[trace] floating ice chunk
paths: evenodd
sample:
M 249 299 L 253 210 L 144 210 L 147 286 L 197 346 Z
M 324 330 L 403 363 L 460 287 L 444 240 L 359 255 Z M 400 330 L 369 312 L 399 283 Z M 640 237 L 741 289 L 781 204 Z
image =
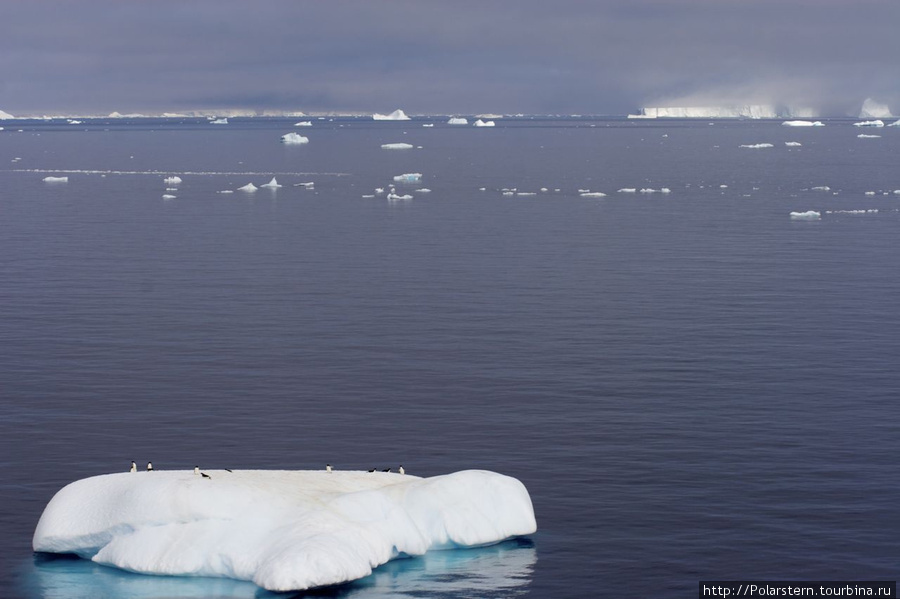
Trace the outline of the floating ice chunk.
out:
M 882 136 L 878 135 L 863 134 L 859 134 L 855 137 L 862 139 L 870 139 L 879 138 Z
M 831 188 L 828 186 L 818 186 L 810 188 L 814 191 L 823 191 L 828 192 L 826 191 L 831 191 Z
M 885 126 L 884 122 L 878 118 L 877 120 L 873 120 L 853 123 L 855 127 L 871 127 L 880 128 Z
M 68 183 L 68 176 L 59 177 L 53 176 L 48 176 L 43 178 L 43 182 L 50 183 Z
M 881 104 L 870 98 L 867 98 L 863 104 L 859 114 L 859 118 L 875 119 L 888 118 L 892 116 L 889 106 L 885 104 Z
M 389 193 L 387 196 L 387 200 L 392 201 L 408 201 L 413 199 L 413 196 L 408 194 L 401 195 L 394 193 Z
M 167 192 L 172 191 L 178 191 L 178 189 L 174 187 L 167 187 L 166 190 Z
M 420 173 L 405 173 L 405 174 L 394 176 L 393 180 L 397 182 L 408 183 L 417 183 L 421 181 L 423 175 Z
M 534 196 L 538 194 L 535 192 L 516 192 L 516 195 L 519 196 Z
M 381 146 L 382 149 L 391 149 L 395 150 L 406 149 L 412 149 L 414 146 L 408 143 L 389 143 L 383 144 Z
M 580 197 L 591 198 L 595 198 L 606 197 L 607 194 L 600 192 L 582 192 L 584 193 L 579 193 Z
M 669 188 L 664 187 L 659 190 L 661 194 L 667 194 L 671 193 L 671 192 L 670 188 Z
M 311 121 L 302 121 L 294 124 L 295 127 L 310 127 L 313 125 Z
M 222 191 L 218 191 L 215 193 L 222 194 L 232 194 L 233 192 L 233 190 L 220 190 Z
M 896 195 L 900 195 L 900 189 L 896 190 L 895 190 L 892 192 Z
M 772 148 L 775 146 L 770 143 L 758 143 L 756 144 L 745 144 L 738 146 L 741 148 L 759 149 L 766 148 Z
M 431 189 L 427 188 L 421 188 L 414 190 L 418 193 L 430 193 L 431 191 Z
M 821 213 L 813 210 L 802 212 L 790 212 L 790 219 L 801 220 L 821 220 Z
M 276 179 L 274 176 L 269 182 L 261 185 L 260 187 L 267 188 L 275 189 L 280 188 L 283 186 L 279 184 L 278 184 Z
M 790 121 L 786 121 L 782 123 L 783 126 L 798 127 L 821 127 L 826 125 L 820 121 L 796 120 L 792 120 Z
M 637 189 L 635 188 L 622 188 L 618 190 L 618 193 L 636 193 Z
M 432 123 L 426 123 L 422 125 L 423 127 L 428 128 L 434 127 L 434 124 Z
M 801 147 L 802 145 L 803 144 L 799 142 L 790 141 L 786 142 L 785 141 L 785 146 L 790 147 Z
M 659 191 L 653 188 L 640 188 L 640 193 L 645 194 L 649 194 L 656 193 Z
M 479 127 L 494 127 L 496 123 L 492 120 L 484 121 L 480 119 L 479 119 L 475 121 L 474 126 Z
M 296 183 L 292 185 L 295 187 L 302 187 L 305 189 L 310 190 L 314 189 L 314 182 L 302 182 L 300 183 Z
M 451 117 L 447 122 L 447 124 L 452 125 L 467 125 L 469 121 L 465 118 L 461 117 Z
M 306 137 L 293 132 L 281 136 L 282 143 L 289 144 L 305 144 L 309 142 L 309 139 Z
M 375 113 L 373 116 L 373 120 L 411 120 L 409 116 L 406 115 L 402 109 L 398 109 L 388 115 L 386 115 Z
M 867 191 L 866 190 L 865 195 L 869 196 L 873 196 L 875 195 L 875 191 Z
M 164 178 L 164 183 L 167 185 L 177 185 L 182 183 L 182 179 L 180 177 L 176 176 L 172 176 Z
M 250 581 L 270 591 L 295 591 L 359 579 L 400 554 L 421 555 L 432 549 L 486 545 L 535 532 L 536 524 L 531 500 L 525 487 L 516 479 L 486 471 L 467 471 L 427 478 L 392 473 L 208 470 L 208 478 L 193 475 L 193 471 L 166 471 L 112 474 L 80 480 L 61 489 L 47 505 L 33 535 L 33 549 L 38 552 L 75 554 L 101 564 L 147 574 L 224 577 Z
M 162 199 L 167 200 L 176 199 L 177 196 L 169 194 L 164 194 L 163 196 L 162 194 Z
M 368 199 L 373 198 L 376 196 L 373 194 L 364 194 L 360 197 Z
M 502 191 L 502 195 L 507 196 L 511 196 L 515 195 L 515 192 L 510 190 L 504 190 L 506 191 Z
M 898 119 L 898 120 L 894 122 L 887 125 L 885 126 L 892 127 L 900 127 L 900 119 Z
M 228 119 L 226 118 L 218 118 L 220 119 L 216 119 L 209 121 L 211 123 L 209 124 L 220 125 L 228 124 Z
M 239 188 L 237 189 L 240 191 L 249 192 L 253 192 L 257 191 L 258 188 L 251 182 L 246 185 Z

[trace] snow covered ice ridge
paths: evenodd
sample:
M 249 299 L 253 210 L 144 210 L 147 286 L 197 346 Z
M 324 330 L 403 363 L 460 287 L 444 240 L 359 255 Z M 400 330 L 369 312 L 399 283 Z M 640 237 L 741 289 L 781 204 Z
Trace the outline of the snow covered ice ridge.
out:
M 270 591 L 293 591 L 335 584 L 366 577 L 376 567 L 401 555 L 420 555 L 431 549 L 486 545 L 535 532 L 536 526 L 530 495 L 519 480 L 492 472 L 473 470 L 428 478 L 380 472 L 310 471 L 244 471 L 206 470 L 203 478 L 190 471 L 159 471 L 101 475 L 73 482 L 59 491 L 47 505 L 33 535 L 33 549 L 38 552 L 72 553 L 95 562 L 139 573 L 187 576 L 210 576 L 248 580 Z

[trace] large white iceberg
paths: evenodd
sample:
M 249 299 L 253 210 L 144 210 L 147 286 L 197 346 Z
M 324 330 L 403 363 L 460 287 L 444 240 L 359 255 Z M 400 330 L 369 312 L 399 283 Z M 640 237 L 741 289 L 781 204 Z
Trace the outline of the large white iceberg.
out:
M 187 576 L 210 576 L 249 580 L 271 591 L 291 591 L 330 585 L 365 577 L 376 567 L 402 555 L 420 555 L 431 549 L 480 546 L 535 532 L 536 526 L 530 495 L 519 480 L 487 471 L 466 471 L 428 478 L 386 473 L 306 471 L 237 471 L 211 470 L 204 477 L 185 470 L 110 474 L 76 481 L 61 489 L 46 506 L 33 536 L 34 551 L 75 554 L 95 562 L 139 573 Z
M 821 127 L 825 125 L 820 121 L 798 120 L 789 120 L 782 123 L 783 126 L 800 127 Z
M 892 116 L 891 111 L 888 105 L 879 103 L 868 97 L 863 104 L 858 118 L 871 119 L 889 118 Z
M 291 132 L 281 136 L 282 143 L 289 144 L 305 144 L 309 142 L 309 139 L 294 132 Z
M 451 117 L 447 122 L 447 124 L 454 125 L 468 125 L 468 120 L 463 117 Z
M 0 120 L 15 119 L 16 117 L 2 110 L 0 110 Z
M 643 107 L 638 115 L 629 115 L 629 118 L 757 118 L 778 118 L 778 111 L 771 105 L 741 105 L 739 106 L 686 106 L 664 107 Z
M 402 109 L 398 109 L 388 115 L 385 115 L 377 113 L 373 114 L 373 120 L 412 120 L 404 112 Z
M 884 122 L 879 119 L 874 120 L 859 122 L 854 123 L 854 126 L 859 127 L 871 127 L 880 128 L 885 126 Z

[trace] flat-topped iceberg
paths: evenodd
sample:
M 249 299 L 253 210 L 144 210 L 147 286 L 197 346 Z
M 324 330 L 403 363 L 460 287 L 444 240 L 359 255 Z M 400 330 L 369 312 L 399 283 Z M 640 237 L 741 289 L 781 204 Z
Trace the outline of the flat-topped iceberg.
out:
M 880 128 L 885 126 L 884 122 L 879 119 L 867 121 L 858 122 L 854 123 L 854 126 L 859 127 L 871 127 Z
M 779 114 L 773 106 L 767 105 L 742 105 L 738 106 L 684 106 L 662 107 L 643 107 L 638 115 L 629 115 L 629 118 L 778 118 Z
M 463 117 L 451 117 L 447 122 L 447 124 L 452 125 L 468 125 L 468 120 Z
M 373 114 L 373 120 L 411 120 L 409 116 L 406 115 L 402 109 L 398 109 L 393 112 L 387 115 L 377 113 Z
M 68 183 L 68 177 L 66 176 L 59 177 L 55 176 L 47 176 L 42 179 L 43 182 L 50 183 Z
M 800 127 L 821 127 L 826 125 L 820 121 L 798 120 L 789 120 L 782 123 L 783 126 Z
M 518 480 L 495 473 L 475 470 L 428 478 L 388 473 L 305 471 L 237 471 L 211 470 L 201 475 L 188 471 L 159 471 L 103 475 L 76 481 L 61 489 L 46 506 L 33 536 L 34 551 L 75 554 L 98 563 L 141 573 L 186 576 L 209 576 L 248 580 L 270 591 L 294 591 L 340 583 L 368 576 L 374 568 L 401 555 L 420 555 L 431 549 L 480 546 L 535 532 L 536 526 L 532 504 L 526 488 Z
M 405 173 L 393 177 L 393 181 L 404 183 L 417 183 L 421 181 L 422 177 L 422 173 Z
M 381 149 L 412 149 L 414 146 L 408 143 L 387 143 L 381 145 Z
M 817 211 L 809 210 L 810 211 L 798 212 L 795 211 L 790 213 L 790 218 L 796 220 L 821 220 L 821 213 Z
M 281 142 L 287 144 L 305 144 L 309 142 L 309 139 L 294 132 L 291 132 L 281 136 Z

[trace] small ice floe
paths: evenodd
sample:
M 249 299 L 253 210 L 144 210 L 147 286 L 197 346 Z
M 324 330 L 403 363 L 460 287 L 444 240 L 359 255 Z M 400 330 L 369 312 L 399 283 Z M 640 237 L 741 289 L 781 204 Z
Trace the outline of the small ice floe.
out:
M 258 188 L 251 182 L 246 185 L 239 188 L 237 189 L 240 191 L 249 192 L 253 192 L 257 191 Z
M 313 125 L 311 121 L 302 121 L 294 124 L 295 127 L 310 127 Z
M 394 193 L 390 193 L 386 196 L 388 201 L 409 201 L 413 199 L 413 196 L 408 194 L 401 195 Z
M 783 126 L 798 127 L 821 127 L 825 125 L 820 121 L 796 120 L 792 120 L 790 121 L 786 121 L 782 123 Z
M 728 188 L 728 185 L 726 184 L 723 184 L 719 185 L 720 190 L 721 189 L 725 189 Z
M 432 123 L 426 123 L 422 125 L 423 127 L 428 128 L 434 127 L 434 124 Z
M 177 196 L 170 194 L 164 194 L 163 196 L 162 194 L 162 199 L 167 200 L 177 199 L 176 198 Z
M 51 176 L 47 176 L 42 179 L 43 182 L 50 183 L 68 183 L 68 176 L 59 177 Z
M 222 194 L 233 194 L 233 190 L 220 190 L 215 193 Z
M 893 123 L 891 123 L 885 126 L 892 127 L 900 127 L 900 119 L 899 119 Z
M 170 192 L 178 191 L 178 189 L 174 187 L 167 187 L 165 191 Z
M 827 192 L 832 190 L 829 186 L 816 186 L 811 188 L 812 191 L 822 191 Z
M 638 189 L 634 188 L 620 188 L 617 193 L 636 193 Z
M 550 190 L 546 187 L 541 187 L 539 192 L 546 193 Z
M 657 193 L 660 191 L 659 190 L 652 188 L 642 188 L 638 191 L 643 194 L 650 194 Z
M 880 128 L 885 126 L 884 122 L 879 119 L 867 121 L 857 122 L 852 125 L 858 127 L 873 127 Z
M 869 196 L 873 196 L 875 195 L 875 191 L 867 191 L 866 190 L 865 195 Z
M 182 179 L 180 177 L 176 176 L 170 176 L 172 177 L 168 177 L 164 178 L 164 183 L 167 185 L 178 185 L 182 183 Z
M 301 183 L 296 183 L 292 185 L 295 187 L 302 187 L 305 189 L 310 190 L 314 189 L 314 182 L 299 182 Z
M 376 188 L 374 193 L 379 195 L 384 193 L 386 189 L 382 188 Z
M 579 193 L 580 197 L 591 198 L 595 198 L 606 197 L 607 194 L 600 192 L 582 192 L 584 193 Z
M 363 198 L 370 199 L 375 197 L 375 195 L 373 194 L 363 194 L 361 197 Z
M 82 121 L 74 119 L 68 119 L 68 124 L 74 125 L 78 125 L 82 124 Z
M 840 210 L 826 211 L 826 214 L 840 214 L 857 215 L 872 214 L 876 214 L 880 211 L 877 209 L 861 209 L 857 210 Z
M 802 147 L 802 143 L 793 141 L 787 141 L 789 142 L 785 142 L 785 146 L 788 147 Z
M 287 144 L 293 145 L 300 144 L 305 144 L 309 142 L 309 139 L 306 137 L 293 132 L 281 136 L 281 142 Z
M 274 189 L 280 188 L 283 186 L 279 184 L 278 183 L 275 177 L 273 177 L 269 182 L 261 185 L 260 187 Z
M 210 124 L 219 125 L 223 125 L 228 124 L 228 119 L 226 118 L 218 118 L 220 119 L 216 119 L 209 121 Z
M 447 124 L 452 125 L 468 125 L 468 119 L 461 117 L 451 117 L 447 122 Z
M 670 188 L 662 187 L 664 188 L 660 188 L 659 192 L 663 194 L 667 194 L 671 193 L 671 192 Z
M 398 109 L 393 112 L 387 115 L 377 113 L 373 114 L 373 120 L 390 120 L 394 121 L 401 120 L 411 120 L 409 116 L 406 115 L 402 109 Z
M 418 188 L 420 189 L 416 189 L 415 192 L 420 193 L 430 193 L 431 191 L 431 189 L 427 188 Z
M 394 181 L 404 183 L 417 183 L 421 181 L 423 175 L 420 173 L 407 173 L 392 177 Z
M 538 194 L 535 192 L 516 192 L 516 195 L 519 196 L 534 196 Z
M 390 149 L 394 150 L 411 149 L 414 147 L 412 144 L 406 143 L 388 143 L 380 145 L 382 149 Z
M 738 147 L 742 148 L 755 149 L 772 148 L 775 146 L 770 143 L 758 143 L 756 144 L 743 144 Z
M 790 219 L 801 220 L 821 220 L 821 213 L 813 210 L 802 212 L 790 212 Z
M 475 121 L 474 126 L 479 127 L 494 127 L 496 123 L 492 120 L 484 121 L 481 119 L 479 119 Z
M 871 139 L 878 138 L 882 137 L 879 135 L 863 134 L 859 134 L 855 137 L 862 139 Z

